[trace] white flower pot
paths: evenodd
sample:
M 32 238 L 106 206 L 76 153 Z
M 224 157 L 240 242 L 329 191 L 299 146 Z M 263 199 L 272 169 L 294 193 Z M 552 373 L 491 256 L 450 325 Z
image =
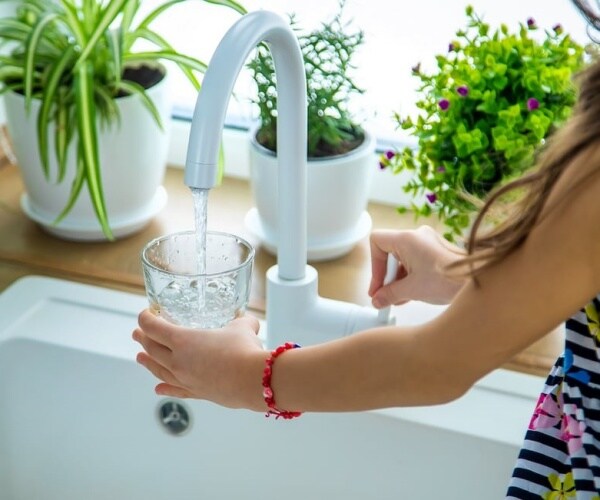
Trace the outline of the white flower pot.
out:
M 167 196 L 162 184 L 165 172 L 167 159 L 170 116 L 166 78 L 147 91 L 160 113 L 165 130 L 160 129 L 137 95 L 116 99 L 121 117 L 120 124 L 115 123 L 111 128 L 98 126 L 99 134 L 99 150 L 102 183 L 110 227 L 117 239 L 142 229 L 165 205 Z M 98 222 L 86 186 L 82 190 L 78 199 L 70 213 L 59 223 L 55 225 L 54 221 L 66 205 L 76 170 L 75 156 L 76 138 L 70 145 L 66 177 L 59 185 L 56 181 L 58 170 L 54 153 L 54 129 L 49 130 L 50 170 L 50 180 L 45 179 L 41 165 L 36 132 L 36 122 L 40 101 L 34 99 L 29 115 L 25 111 L 24 98 L 20 93 L 8 92 L 5 99 L 8 128 L 26 191 L 21 200 L 21 205 L 26 214 L 50 233 L 66 239 L 89 241 L 106 239 Z
M 361 240 L 369 234 L 372 224 L 370 216 L 366 211 L 372 174 L 377 167 L 377 159 L 375 155 L 375 138 L 367 132 L 365 140 L 359 148 L 347 154 L 325 159 L 312 159 L 308 161 L 307 182 L 307 233 L 308 261 L 330 260 L 345 255 Z M 277 161 L 275 154 L 258 144 L 255 138 L 255 131 L 251 131 L 250 163 L 252 188 L 256 207 L 250 210 L 246 216 L 246 225 L 261 241 L 264 247 L 271 253 L 276 253 L 278 228 Z

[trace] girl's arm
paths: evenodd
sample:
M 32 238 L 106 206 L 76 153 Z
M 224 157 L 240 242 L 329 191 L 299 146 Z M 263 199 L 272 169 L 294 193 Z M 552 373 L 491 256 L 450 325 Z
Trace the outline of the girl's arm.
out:
M 273 371 L 272 383 L 278 407 L 288 410 L 311 411 L 343 411 L 395 406 L 437 404 L 459 397 L 478 379 L 503 363 L 561 323 L 600 291 L 600 233 L 597 228 L 600 218 L 600 175 L 594 175 L 548 212 L 523 245 L 501 263 L 481 272 L 478 286 L 471 281 L 466 283 L 446 311 L 429 323 L 411 328 L 390 327 L 374 329 L 321 345 L 291 350 L 277 358 Z M 141 329 L 133 333 L 147 351 L 138 360 L 165 382 L 157 387 L 160 393 L 208 399 L 227 406 L 266 410 L 262 397 L 261 376 L 267 354 L 252 337 L 257 328 L 247 320 L 240 320 L 221 330 L 200 332 L 173 326 L 149 313 L 140 315 Z M 568 175 L 555 190 L 558 196 L 571 181 Z

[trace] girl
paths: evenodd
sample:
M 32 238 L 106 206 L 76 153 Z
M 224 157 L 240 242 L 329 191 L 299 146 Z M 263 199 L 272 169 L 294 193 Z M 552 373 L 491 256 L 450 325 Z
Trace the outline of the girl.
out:
M 256 336 L 259 321 L 248 316 L 234 320 L 222 329 L 199 331 L 173 325 L 145 310 L 132 337 L 144 347 L 137 360 L 160 379 L 156 393 L 177 397 L 206 399 L 231 408 L 246 408 L 290 419 L 305 411 L 355 411 L 395 406 L 440 404 L 460 397 L 479 379 L 568 319 L 565 351 L 553 368 L 534 411 L 506 498 L 531 499 L 559 498 L 600 499 L 600 229 L 600 63 L 596 63 L 581 76 L 579 101 L 570 122 L 554 135 L 534 172 L 498 190 L 484 206 L 475 223 L 465 253 L 443 241 L 433 230 L 425 226 L 414 231 L 378 231 L 371 235 L 372 275 L 369 293 L 376 308 L 416 299 L 436 303 L 450 303 L 446 310 L 431 322 L 414 327 L 381 327 L 324 344 L 296 349 L 289 343 L 273 353 L 264 350 Z M 521 195 L 509 218 L 484 234 L 479 230 L 484 217 L 506 193 Z M 401 263 L 395 283 L 383 287 L 388 252 Z M 600 24 L 586 4 L 573 0 L 591 22 Z

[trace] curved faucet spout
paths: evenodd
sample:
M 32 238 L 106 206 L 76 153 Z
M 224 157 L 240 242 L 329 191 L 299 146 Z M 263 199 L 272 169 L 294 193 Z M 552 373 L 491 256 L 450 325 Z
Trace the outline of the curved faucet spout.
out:
M 267 271 L 267 344 L 273 347 L 290 338 L 304 344 L 347 335 L 355 331 L 383 324 L 375 310 L 319 297 L 317 271 L 307 264 L 306 220 L 307 194 L 306 138 L 307 134 L 306 101 L 306 84 L 302 53 L 294 33 L 283 19 L 269 11 L 257 11 L 244 16 L 231 27 L 217 48 L 206 71 L 193 116 L 186 163 L 185 183 L 192 188 L 209 189 L 216 185 L 219 147 L 227 106 L 237 77 L 251 50 L 263 41 L 267 44 L 273 57 L 276 74 L 278 101 L 277 139 L 278 147 L 278 223 L 277 264 Z
M 279 231 L 278 254 L 279 276 L 285 280 L 304 279 L 307 260 L 306 225 L 306 83 L 302 56 L 297 39 L 288 24 L 280 17 L 268 11 L 257 11 L 245 15 L 230 28 L 215 51 L 203 79 L 202 86 L 197 99 L 192 122 L 185 169 L 185 183 L 192 188 L 210 189 L 216 184 L 219 146 L 227 107 L 237 76 L 250 53 L 261 41 L 267 44 L 273 57 L 277 79 L 278 107 L 278 121 L 277 126 L 278 148 Z

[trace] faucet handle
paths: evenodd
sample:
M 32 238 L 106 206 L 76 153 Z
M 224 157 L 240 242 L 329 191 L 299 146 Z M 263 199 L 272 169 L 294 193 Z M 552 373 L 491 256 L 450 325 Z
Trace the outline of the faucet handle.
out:
M 387 285 L 395 280 L 397 275 L 398 266 L 398 262 L 392 253 L 388 253 L 386 274 L 384 278 L 383 284 Z M 389 322 L 391 310 L 391 305 L 386 307 L 382 308 L 378 311 L 378 322 L 384 324 L 388 324 Z

